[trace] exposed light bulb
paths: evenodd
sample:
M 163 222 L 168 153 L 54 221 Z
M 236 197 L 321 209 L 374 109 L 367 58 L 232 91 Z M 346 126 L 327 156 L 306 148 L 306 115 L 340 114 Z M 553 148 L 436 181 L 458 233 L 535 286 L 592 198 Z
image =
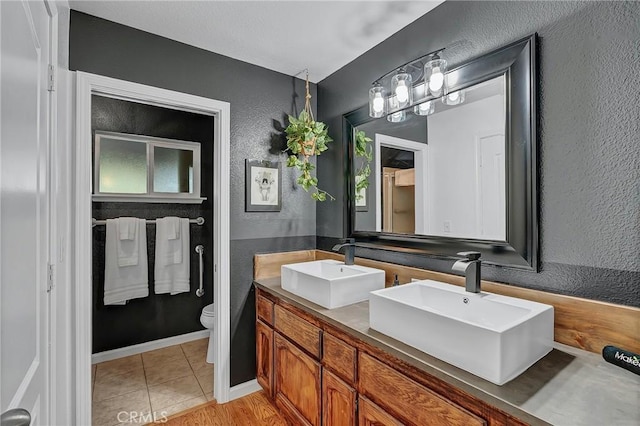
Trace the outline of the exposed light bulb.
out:
M 457 105 L 462 104 L 465 100 L 465 92 L 464 90 L 460 90 L 448 94 L 442 98 L 443 103 L 447 105 Z
M 395 92 L 398 102 L 402 104 L 408 101 L 409 95 L 408 88 L 404 80 L 400 80 L 395 90 Z
M 429 81 L 429 89 L 433 92 L 437 92 L 442 88 L 444 81 L 444 76 L 439 67 L 435 67 L 434 69 L 433 67 L 433 73 L 430 78 Z
M 419 104 L 419 109 L 421 113 L 426 113 L 430 110 L 431 106 L 431 102 L 429 101 Z
M 381 93 L 377 92 L 374 96 L 373 103 L 373 111 L 377 113 L 381 113 L 384 109 L 384 99 Z
M 386 101 L 386 93 L 384 88 L 379 82 L 375 82 L 369 91 L 369 116 L 375 118 L 380 118 L 385 115 Z
M 387 116 L 387 121 L 394 123 L 403 122 L 406 118 L 406 112 L 404 111 L 398 111 L 398 112 L 391 114 Z

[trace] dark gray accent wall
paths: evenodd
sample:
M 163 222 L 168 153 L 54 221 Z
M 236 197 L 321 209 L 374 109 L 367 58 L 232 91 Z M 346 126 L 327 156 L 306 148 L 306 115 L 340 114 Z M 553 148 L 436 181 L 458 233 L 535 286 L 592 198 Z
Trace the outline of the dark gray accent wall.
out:
M 370 84 L 377 77 L 422 54 L 445 47 L 445 57 L 453 67 L 535 32 L 539 34 L 539 194 L 541 265 L 539 274 L 486 267 L 483 277 L 516 285 L 635 306 L 640 306 L 640 181 L 640 98 L 636 95 L 640 82 L 640 25 L 640 2 L 477 2 L 447 1 L 319 83 L 319 118 L 327 123 L 336 145 L 318 160 L 319 179 L 330 193 L 336 194 L 339 201 L 317 205 L 317 233 L 320 248 L 327 248 L 333 239 L 343 237 L 345 232 L 344 209 L 345 158 L 342 150 L 342 115 L 366 104 Z M 366 256 L 444 271 L 449 270 L 450 264 L 384 252 L 367 251 Z
M 199 264 L 194 249 L 199 243 L 205 246 L 204 262 L 206 271 L 213 271 L 213 257 L 211 251 L 213 247 L 213 145 L 214 121 L 213 117 L 93 95 L 92 100 L 92 132 L 98 130 L 158 137 L 201 143 L 201 195 L 208 199 L 201 204 L 94 202 L 92 206 L 93 218 L 104 219 L 127 216 L 151 219 L 168 216 L 195 218 L 201 216 L 205 218 L 204 226 L 190 225 L 190 283 L 191 291 L 172 296 L 167 294 L 154 295 L 155 226 L 147 224 L 147 248 L 150 291 L 148 297 L 130 300 L 125 306 L 103 305 L 106 226 L 96 226 L 93 230 L 92 264 L 93 288 L 92 327 L 93 353 L 105 351 L 205 329 L 199 321 L 202 308 L 213 301 L 212 275 L 206 273 L 204 283 L 205 295 L 201 299 L 195 295 L 195 290 L 199 285 Z
M 230 378 L 232 384 L 242 383 L 255 378 L 255 371 L 245 367 L 250 365 L 255 367 L 256 359 L 256 352 L 254 328 L 255 320 L 255 292 L 253 286 L 253 270 L 245 265 L 253 265 L 253 259 L 256 254 L 302 250 L 315 247 L 315 236 L 305 237 L 284 237 L 264 239 L 253 239 L 235 240 L 231 242 L 231 258 L 232 282 L 234 290 L 243 297 L 231 298 L 231 312 L 236 314 L 231 317 L 231 371 Z
M 242 244 L 259 247 L 264 252 L 282 251 L 287 247 L 305 249 L 314 248 L 315 222 L 315 206 L 309 195 L 295 185 L 296 176 L 293 170 L 283 167 L 283 200 L 281 212 L 249 213 L 244 212 L 244 160 L 248 158 L 285 161 L 286 157 L 281 152 L 284 147 L 281 131 L 286 115 L 299 111 L 304 105 L 304 82 L 276 72 L 78 12 L 72 10 L 70 26 L 70 69 L 92 73 L 229 102 L 231 106 L 231 172 L 228 178 L 231 190 L 231 302 L 232 344 L 231 384 L 235 385 L 247 378 L 255 378 L 254 355 L 248 353 L 248 347 L 254 352 L 255 340 L 255 326 L 243 316 L 247 309 L 253 309 L 250 293 L 253 263 L 247 253 L 234 251 L 233 247 Z M 312 84 L 313 107 L 316 107 L 316 86 Z M 281 238 L 286 238 L 287 244 L 279 242 Z

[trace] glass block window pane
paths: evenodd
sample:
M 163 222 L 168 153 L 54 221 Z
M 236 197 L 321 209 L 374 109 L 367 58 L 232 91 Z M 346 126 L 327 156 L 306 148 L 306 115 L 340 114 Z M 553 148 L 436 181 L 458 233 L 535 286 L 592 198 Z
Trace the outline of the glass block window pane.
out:
M 147 147 L 145 143 L 110 138 L 103 136 L 100 141 L 99 162 L 100 171 L 99 182 L 99 189 L 101 193 L 142 194 L 147 193 Z
M 193 151 L 154 146 L 154 161 L 153 168 L 154 172 L 153 187 L 153 192 L 168 193 L 193 193 Z

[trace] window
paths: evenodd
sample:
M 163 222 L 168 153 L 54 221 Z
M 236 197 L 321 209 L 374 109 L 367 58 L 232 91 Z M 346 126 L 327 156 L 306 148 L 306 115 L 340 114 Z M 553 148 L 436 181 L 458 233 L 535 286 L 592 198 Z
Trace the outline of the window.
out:
M 120 133 L 95 131 L 94 179 L 94 201 L 164 202 L 201 203 L 205 198 L 200 197 L 200 147 L 199 143 Z

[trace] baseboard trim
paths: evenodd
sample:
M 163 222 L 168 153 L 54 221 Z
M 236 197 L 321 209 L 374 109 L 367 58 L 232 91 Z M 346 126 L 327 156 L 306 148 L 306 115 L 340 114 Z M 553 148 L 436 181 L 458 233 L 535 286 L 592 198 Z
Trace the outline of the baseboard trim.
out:
M 210 330 L 207 329 L 181 335 L 165 338 L 143 343 L 93 354 L 91 358 L 93 364 L 138 354 L 152 350 L 159 349 L 200 339 L 205 338 L 210 336 Z
M 262 390 L 262 387 L 258 384 L 257 379 L 255 379 L 239 384 L 235 386 L 231 387 L 229 395 L 229 401 L 240 398 L 249 394 Z

